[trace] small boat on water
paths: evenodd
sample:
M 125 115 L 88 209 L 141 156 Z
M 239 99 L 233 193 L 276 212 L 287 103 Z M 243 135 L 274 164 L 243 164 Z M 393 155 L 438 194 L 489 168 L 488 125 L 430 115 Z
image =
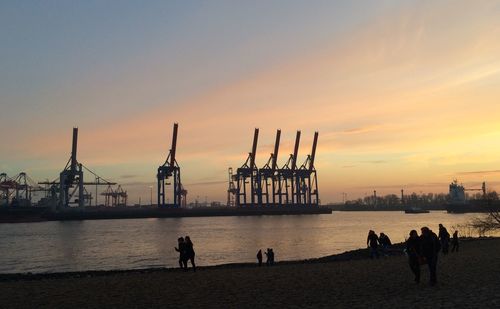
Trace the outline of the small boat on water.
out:
M 429 210 L 427 210 L 417 207 L 410 207 L 406 209 L 405 208 L 405 213 L 408 214 L 414 214 L 425 213 L 429 213 Z

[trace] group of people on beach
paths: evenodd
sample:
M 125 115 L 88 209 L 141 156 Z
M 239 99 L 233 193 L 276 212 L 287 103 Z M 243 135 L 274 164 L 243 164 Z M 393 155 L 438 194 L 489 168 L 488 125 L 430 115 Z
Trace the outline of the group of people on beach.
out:
M 439 224 L 439 231 L 437 236 L 430 228 L 426 227 L 421 227 L 421 235 L 418 235 L 417 230 L 410 230 L 409 237 L 406 241 L 406 252 L 408 256 L 410 269 L 415 276 L 415 282 L 420 283 L 420 266 L 427 264 L 430 272 L 430 284 L 435 285 L 437 281 L 437 264 L 439 252 L 442 251 L 443 255 L 447 255 L 449 251 L 450 235 L 445 227 L 441 224 Z M 451 240 L 452 247 L 451 252 L 458 252 L 459 247 L 458 236 L 458 231 L 455 231 Z
M 266 253 L 265 251 L 266 259 L 266 264 L 267 266 L 271 266 L 274 265 L 274 252 L 272 248 L 267 248 Z M 262 251 L 260 248 L 256 256 L 257 257 L 258 265 L 258 266 L 262 266 L 263 258 Z
M 391 245 L 392 247 L 392 243 L 390 239 L 385 233 L 381 232 L 379 237 L 373 230 L 370 230 L 368 234 L 367 241 L 367 245 L 370 250 L 370 257 L 371 259 L 375 258 L 379 258 L 380 254 L 379 253 L 379 245 L 381 248 L 382 253 L 384 256 L 388 256 L 390 251 L 389 252 Z
M 185 236 L 187 237 L 179 237 L 178 240 L 178 247 L 174 247 L 175 251 L 179 252 L 179 264 L 180 268 L 185 270 L 186 272 L 188 269 L 187 262 L 190 261 L 194 272 L 195 270 L 196 272 L 195 257 L 195 253 L 194 249 L 193 244 L 189 236 Z

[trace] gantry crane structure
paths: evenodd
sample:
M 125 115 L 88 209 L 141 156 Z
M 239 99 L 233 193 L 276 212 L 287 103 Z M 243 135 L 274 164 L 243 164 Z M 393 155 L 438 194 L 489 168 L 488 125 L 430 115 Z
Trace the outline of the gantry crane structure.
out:
M 297 197 L 297 203 L 305 205 L 319 205 L 319 200 L 318 187 L 316 170 L 314 165 L 318 136 L 318 132 L 315 132 L 314 135 L 312 148 L 311 153 L 307 157 L 305 161 L 297 171 L 296 169 Z
M 182 186 L 180 168 L 176 160 L 177 132 L 178 134 L 178 124 L 174 123 L 173 129 L 172 146 L 164 163 L 158 167 L 157 174 L 157 195 L 158 207 L 163 208 L 169 207 L 170 208 L 179 208 L 186 203 L 187 190 Z M 166 204 L 166 185 L 171 185 L 168 181 L 169 179 L 173 179 L 173 204 Z
M 261 186 L 257 165 L 255 163 L 259 129 L 255 127 L 252 149 L 243 165 L 236 170 L 236 174 L 234 175 L 232 180 L 236 182 L 235 189 L 235 204 L 242 207 L 258 205 L 262 204 Z
M 32 202 L 32 193 L 39 191 L 44 191 L 44 189 L 37 185 L 25 172 L 22 172 L 12 177 L 8 177 L 6 173 L 0 173 L 0 205 L 23 206 L 31 206 Z
M 314 164 L 318 136 L 318 132 L 315 132 L 311 154 L 308 155 L 304 163 L 300 166 L 297 165 L 298 154 L 300 142 L 301 132 L 297 130 L 293 152 L 289 157 L 287 161 L 282 168 L 278 168 L 278 158 L 281 130 L 277 130 L 274 148 L 274 150 L 266 164 L 261 169 L 257 168 L 255 160 L 256 156 L 259 129 L 255 128 L 252 150 L 249 154 L 244 164 L 233 173 L 233 169 L 229 167 L 228 206 L 251 207 L 270 207 L 293 206 L 319 206 L 319 200 L 317 174 Z
M 278 128 L 276 135 L 274 150 L 270 155 L 270 157 L 265 165 L 261 168 L 258 171 L 260 185 L 262 198 L 260 199 L 262 204 L 268 205 L 272 204 L 276 204 L 279 200 L 281 189 L 279 185 L 280 184 L 279 179 L 277 176 L 277 160 L 279 151 L 279 147 L 281 132 Z
M 107 207 L 122 207 L 127 205 L 127 201 L 128 197 L 127 191 L 123 190 L 120 184 L 116 189 L 113 189 L 111 185 L 108 185 L 108 186 L 105 191 L 100 194 L 105 197 L 105 201 L 104 205 Z
M 73 206 L 84 207 L 92 200 L 92 195 L 86 190 L 85 186 L 91 185 L 96 186 L 96 205 L 97 203 L 97 187 L 103 185 L 116 185 L 116 183 L 107 181 L 93 172 L 82 164 L 78 162 L 77 157 L 78 128 L 73 128 L 72 145 L 71 155 L 63 171 L 60 173 L 59 180 L 41 182 L 37 183 L 55 187 L 58 186 L 58 198 L 57 209 L 60 210 Z M 95 182 L 84 182 L 84 169 L 95 177 Z
M 299 200 L 297 197 L 297 183 L 296 172 L 298 153 L 301 135 L 301 131 L 297 131 L 295 141 L 293 154 L 290 154 L 289 158 L 285 164 L 282 168 L 278 170 L 279 194 L 279 204 L 292 205 L 297 205 Z

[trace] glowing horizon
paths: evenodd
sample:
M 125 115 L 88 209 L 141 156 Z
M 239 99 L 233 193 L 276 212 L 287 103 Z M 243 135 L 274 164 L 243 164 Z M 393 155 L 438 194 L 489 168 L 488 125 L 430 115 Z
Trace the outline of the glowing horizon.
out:
M 358 4 L 349 2 L 292 2 L 284 8 L 279 2 L 236 3 L 218 1 L 208 4 L 168 4 L 152 2 L 144 7 L 125 2 L 21 5 L 14 2 L 0 4 L 1 35 L 5 38 L 6 48 L 0 51 L 0 98 L 2 113 L 0 124 L 4 146 L 0 148 L 0 171 L 12 175 L 25 171 L 37 180 L 55 179 L 70 155 L 72 126 L 80 127 L 78 160 L 105 178 L 121 183 L 130 194 L 130 204 L 149 201 L 149 186 L 155 183 L 156 169 L 168 155 L 173 122 L 180 123 L 177 156 L 190 203 L 198 198 L 226 202 L 227 167 L 240 167 L 250 150 L 254 126 L 260 128 L 257 164 L 263 167 L 272 149 L 276 129 L 282 129 L 279 165 L 283 165 L 292 147 L 295 131 L 302 130 L 299 163 L 309 154 L 314 131 L 320 131 L 316 163 L 321 203 L 340 201 L 344 191 L 351 200 L 377 190 L 378 195 L 399 194 L 400 189 L 417 192 L 446 192 L 448 184 L 455 178 L 472 188 L 485 180 L 491 189 L 500 188 L 500 147 L 494 143 L 500 136 L 500 40 L 500 4 L 494 1 L 456 2 L 384 1 L 379 4 Z

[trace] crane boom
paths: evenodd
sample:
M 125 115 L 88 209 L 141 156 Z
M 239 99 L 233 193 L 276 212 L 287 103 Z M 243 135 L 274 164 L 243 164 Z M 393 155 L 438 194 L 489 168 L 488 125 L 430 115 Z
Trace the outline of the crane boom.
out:
M 73 128 L 72 148 L 71 157 L 71 171 L 74 172 L 76 171 L 77 167 L 77 146 L 78 132 L 78 128 Z
M 250 157 L 250 168 L 253 168 L 255 164 L 256 153 L 257 147 L 258 137 L 259 133 L 259 129 L 255 127 L 254 136 L 252 150 Z
M 318 136 L 318 132 L 316 131 L 314 135 L 314 137 L 312 149 L 310 160 L 309 170 L 312 170 L 314 167 L 314 163 L 316 151 Z
M 296 165 L 298 153 L 300 140 L 301 131 L 297 131 L 296 136 L 294 151 L 292 159 L 292 164 L 291 169 L 294 170 L 296 169 Z
M 170 167 L 174 167 L 175 163 L 176 146 L 177 140 L 178 124 L 176 123 L 174 123 L 173 131 L 172 146 L 170 156 Z
M 275 171 L 277 164 L 277 159 L 279 150 L 279 146 L 280 140 L 281 130 L 278 129 L 276 135 L 275 145 L 273 154 L 272 165 L 272 171 Z

